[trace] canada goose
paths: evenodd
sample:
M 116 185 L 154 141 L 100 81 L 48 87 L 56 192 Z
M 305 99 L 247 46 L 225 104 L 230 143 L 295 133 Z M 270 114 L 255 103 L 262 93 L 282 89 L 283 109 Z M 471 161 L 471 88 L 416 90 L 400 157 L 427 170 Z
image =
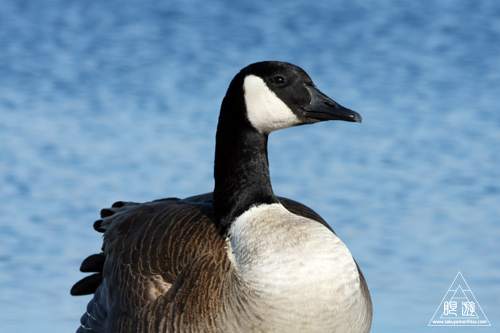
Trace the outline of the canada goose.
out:
M 311 209 L 295 201 L 275 196 L 271 187 L 267 151 L 268 134 L 274 130 L 327 120 L 362 121 L 359 114 L 341 106 L 319 91 L 310 78 L 301 68 L 285 62 L 259 62 L 242 69 L 231 82 L 222 104 L 217 131 L 214 175 L 215 181 L 214 192 L 183 199 L 171 198 L 146 203 L 118 202 L 101 211 L 101 218 L 93 225 L 96 230 L 104 233 L 103 252 L 89 257 L 82 263 L 81 272 L 96 272 L 75 284 L 70 292 L 74 295 L 95 294 L 81 320 L 80 332 L 368 332 L 371 326 L 372 308 L 370 296 L 364 277 L 348 249 L 323 219 Z

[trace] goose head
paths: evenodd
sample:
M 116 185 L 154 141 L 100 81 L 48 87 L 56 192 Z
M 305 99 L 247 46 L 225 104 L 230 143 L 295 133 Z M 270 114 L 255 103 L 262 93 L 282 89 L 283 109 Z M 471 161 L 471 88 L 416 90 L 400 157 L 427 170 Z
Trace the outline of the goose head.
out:
M 246 67 L 233 79 L 223 103 L 221 117 L 224 112 L 225 105 L 232 104 L 229 109 L 234 109 L 235 96 L 242 96 L 242 102 L 246 111 L 246 120 L 254 129 L 263 134 L 268 134 L 273 131 L 294 126 L 314 123 L 329 120 L 341 120 L 353 122 L 361 122 L 361 116 L 356 112 L 342 106 L 324 94 L 319 90 L 305 71 L 291 63 L 272 61 L 266 61 L 252 64 Z

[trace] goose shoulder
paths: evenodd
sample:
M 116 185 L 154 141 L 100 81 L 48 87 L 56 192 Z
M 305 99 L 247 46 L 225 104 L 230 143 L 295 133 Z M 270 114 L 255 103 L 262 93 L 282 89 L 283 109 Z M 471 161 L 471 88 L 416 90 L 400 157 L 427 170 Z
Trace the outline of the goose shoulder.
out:
M 104 233 L 103 252 L 88 257 L 82 264 L 81 271 L 96 273 L 76 283 L 72 290 L 72 295 L 95 294 L 83 319 L 85 328 L 98 331 L 105 326 L 114 325 L 103 331 L 126 331 L 133 327 L 141 332 L 149 322 L 133 320 L 142 312 L 149 312 L 147 318 L 161 318 L 165 325 L 173 323 L 169 319 L 174 318 L 176 309 L 181 304 L 204 304 L 214 309 L 217 301 L 223 299 L 221 294 L 231 289 L 226 286 L 238 282 L 229 256 L 228 244 L 219 234 L 213 222 L 212 192 L 183 199 L 171 198 L 145 203 L 137 203 L 120 201 L 101 211 L 101 218 L 93 224 L 96 230 Z M 330 226 L 312 209 L 296 201 L 287 198 L 279 197 L 281 204 L 292 213 L 311 219 L 331 230 Z M 220 283 L 200 283 L 207 280 L 216 275 Z M 183 327 L 199 324 L 187 317 Z M 201 318 L 201 313 L 208 312 L 208 308 L 196 310 Z M 111 280 L 102 279 L 102 275 L 111 277 Z M 109 294 L 114 295 L 110 304 Z

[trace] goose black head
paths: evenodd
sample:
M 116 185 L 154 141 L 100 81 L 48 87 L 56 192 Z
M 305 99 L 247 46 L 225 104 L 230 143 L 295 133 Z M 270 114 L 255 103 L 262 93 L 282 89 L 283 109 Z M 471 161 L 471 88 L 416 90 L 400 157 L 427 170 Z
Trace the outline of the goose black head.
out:
M 254 128 L 262 133 L 268 134 L 273 131 L 293 126 L 314 123 L 327 120 L 341 120 L 353 122 L 361 122 L 361 117 L 358 113 L 340 105 L 319 90 L 305 71 L 290 63 L 271 61 L 266 61 L 252 64 L 246 67 L 233 79 L 225 99 L 229 98 L 229 94 L 235 94 L 234 89 L 242 89 L 243 101 L 246 112 L 247 119 Z

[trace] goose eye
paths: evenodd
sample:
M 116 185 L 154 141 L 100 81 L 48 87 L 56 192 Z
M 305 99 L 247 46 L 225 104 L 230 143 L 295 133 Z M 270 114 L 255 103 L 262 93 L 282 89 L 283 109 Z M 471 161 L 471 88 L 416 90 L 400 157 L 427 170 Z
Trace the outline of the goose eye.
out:
M 287 82 L 285 77 L 280 75 L 277 75 L 273 77 L 272 81 L 277 85 L 285 85 Z

